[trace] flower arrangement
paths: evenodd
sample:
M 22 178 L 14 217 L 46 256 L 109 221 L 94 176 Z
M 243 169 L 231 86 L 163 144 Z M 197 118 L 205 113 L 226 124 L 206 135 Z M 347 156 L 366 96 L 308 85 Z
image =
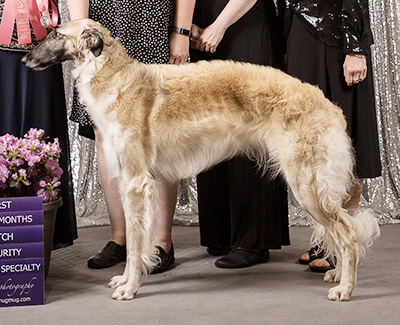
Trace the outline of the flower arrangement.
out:
M 43 196 L 43 202 L 49 202 L 58 199 L 59 188 L 60 184 L 60 178 L 63 172 L 58 163 L 61 151 L 57 137 L 52 144 L 51 142 L 46 143 L 43 138 L 44 134 L 44 130 L 31 128 L 23 138 L 18 138 L 9 134 L 6 134 L 0 137 L 0 197 L 39 196 Z

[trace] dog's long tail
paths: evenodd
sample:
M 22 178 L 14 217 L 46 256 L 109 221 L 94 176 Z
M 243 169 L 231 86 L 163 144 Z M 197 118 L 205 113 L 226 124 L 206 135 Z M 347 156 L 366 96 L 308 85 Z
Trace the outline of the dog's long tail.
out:
M 316 218 L 325 228 L 321 232 L 321 227 L 317 227 L 313 236 L 313 242 L 321 245 L 328 256 L 335 256 L 333 262 L 337 261 L 338 265 L 341 265 L 341 259 L 346 248 L 353 247 L 357 248 L 354 258 L 357 263 L 364 260 L 367 249 L 380 234 L 380 230 L 375 218 L 371 209 L 365 210 L 358 209 L 354 215 L 350 215 L 348 211 L 341 206 L 350 198 L 350 192 L 354 184 L 358 182 L 354 177 L 354 158 L 353 151 L 350 139 L 344 131 L 340 132 L 338 128 L 333 128 L 330 130 L 326 130 L 326 134 L 323 139 L 324 143 L 322 144 L 323 152 L 319 158 L 319 154 L 315 154 L 315 178 L 311 183 L 314 188 L 314 196 L 319 204 L 314 215 L 320 215 L 322 219 Z
M 357 261 L 360 263 L 364 261 L 367 252 L 367 248 L 371 246 L 374 240 L 378 239 L 380 235 L 380 229 L 372 210 L 370 209 L 363 210 L 359 209 L 354 216 L 350 216 L 344 209 L 340 214 L 340 222 L 331 224 L 333 225 L 328 228 L 318 224 L 314 225 L 314 232 L 311 238 L 311 245 L 318 245 L 325 251 L 326 257 L 336 257 L 330 260 L 335 264 L 341 265 L 341 255 L 340 247 L 343 247 L 343 240 L 354 238 L 357 238 L 358 246 L 358 250 Z M 349 236 L 347 233 L 349 228 L 353 236 Z M 341 243 L 337 243 L 337 238 L 341 238 Z
M 313 121 L 301 121 L 290 129 L 278 123 L 272 126 L 268 135 L 268 144 L 270 157 L 279 171 L 285 178 L 299 204 L 323 227 L 315 227 L 314 241 L 322 244 L 328 255 L 343 256 L 343 252 L 352 252 L 351 259 L 357 261 L 365 256 L 366 248 L 371 246 L 373 240 L 379 236 L 379 228 L 371 210 L 359 211 L 352 217 L 342 206 L 349 198 L 349 191 L 355 181 L 353 174 L 354 161 L 351 141 L 346 132 L 343 121 L 339 117 L 335 119 L 335 114 L 326 114 L 326 121 L 317 120 Z

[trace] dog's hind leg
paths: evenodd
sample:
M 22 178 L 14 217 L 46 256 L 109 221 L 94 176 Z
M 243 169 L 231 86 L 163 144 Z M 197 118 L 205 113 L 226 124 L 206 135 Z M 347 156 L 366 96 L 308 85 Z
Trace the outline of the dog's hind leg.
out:
M 330 118 L 325 128 L 304 128 L 304 120 L 295 125 L 290 129 L 276 128 L 277 132 L 273 132 L 269 147 L 273 159 L 285 178 L 299 204 L 318 222 L 325 227 L 324 236 L 316 239 L 321 243 L 328 256 L 335 255 L 339 260 L 339 266 L 332 280 L 340 281 L 339 285 L 329 290 L 328 299 L 338 301 L 349 301 L 353 291 L 357 275 L 357 265 L 359 258 L 359 246 L 360 236 L 365 230 L 358 231 L 363 227 L 358 227 L 354 217 L 341 207 L 348 197 L 348 191 L 353 181 L 353 160 L 350 140 L 340 122 Z M 373 225 L 365 228 L 373 229 Z
M 307 186 L 300 186 L 298 191 L 293 191 L 295 196 L 303 208 L 325 228 L 325 235 L 321 238 L 317 239 L 327 253 L 327 257 L 335 257 L 337 261 L 335 269 L 325 276 L 324 280 L 328 282 L 336 282 L 340 281 L 339 285 L 329 290 L 328 299 L 336 301 L 346 301 L 350 300 L 356 281 L 359 257 L 358 236 L 352 224 L 348 219 L 352 217 L 347 214 L 345 210 L 338 206 L 338 211 L 327 212 L 318 205 L 319 197 L 313 189 L 317 185 L 312 185 L 307 190 Z M 313 184 L 311 180 L 310 184 Z
M 346 301 L 350 300 L 356 282 L 357 274 L 357 268 L 359 257 L 358 234 L 349 220 L 352 217 L 345 212 L 339 205 L 337 213 L 333 211 L 328 213 L 319 207 L 313 202 L 308 201 L 309 198 L 314 196 L 316 192 L 310 191 L 309 193 L 304 189 L 295 195 L 301 202 L 302 207 L 306 210 L 320 223 L 325 227 L 325 235 L 318 239 L 324 249 L 327 253 L 327 257 L 336 257 L 336 268 L 325 275 L 324 280 L 328 282 L 339 282 L 338 286 L 334 287 L 329 290 L 328 299 L 336 301 Z M 317 202 L 320 198 L 316 197 Z
M 154 213 L 153 206 L 154 202 L 153 197 L 156 192 L 155 182 L 149 175 L 143 175 L 135 176 L 129 179 L 121 175 L 122 182 L 121 189 L 122 199 L 125 216 L 126 230 L 127 260 L 123 276 L 117 276 L 111 279 L 109 286 L 116 289 L 113 294 L 113 298 L 119 300 L 128 300 L 133 299 L 141 283 L 142 276 L 147 274 L 152 267 L 156 264 L 155 249 L 152 243 L 152 230 L 154 218 Z
M 336 273 L 332 270 L 324 276 L 324 281 L 329 282 L 340 282 L 338 286 L 334 287 L 329 290 L 328 299 L 342 301 L 349 300 L 356 281 L 359 260 L 364 258 L 367 248 L 372 245 L 373 240 L 378 238 L 380 233 L 379 227 L 371 210 L 358 211 L 355 216 L 350 216 L 345 210 L 344 215 L 340 216 L 342 221 L 339 225 L 344 225 L 344 229 L 337 229 L 338 232 L 337 237 L 339 240 L 338 247 L 341 253 L 337 255 L 339 257 Z M 352 285 L 351 290 L 346 291 L 346 283 L 348 286 Z M 347 230 L 348 235 L 345 234 Z
M 350 215 L 343 217 L 347 212 L 343 212 L 344 214 L 338 217 L 339 221 L 334 221 L 328 230 L 331 235 L 331 240 L 326 241 L 327 245 L 334 248 L 333 253 L 338 261 L 336 268 L 324 276 L 324 281 L 329 282 L 339 282 L 339 284 L 329 290 L 328 299 L 336 301 L 349 301 L 355 286 L 357 277 L 357 270 L 359 258 L 359 253 L 358 236 L 353 226 L 344 218 L 351 217 Z M 332 240 L 336 244 L 330 243 Z

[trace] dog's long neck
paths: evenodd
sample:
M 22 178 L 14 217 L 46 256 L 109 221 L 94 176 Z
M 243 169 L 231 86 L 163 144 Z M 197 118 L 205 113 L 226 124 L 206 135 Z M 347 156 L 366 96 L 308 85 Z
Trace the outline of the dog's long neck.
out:
M 73 74 L 78 83 L 82 82 L 87 83 L 102 70 L 106 67 L 108 71 L 112 74 L 121 70 L 121 66 L 122 67 L 132 60 L 126 53 L 122 45 L 116 40 L 112 38 L 112 42 L 105 48 L 103 52 L 99 57 L 95 57 L 94 54 L 89 51 L 85 54 L 83 58 L 75 62 L 75 68 Z
M 73 74 L 76 79 L 76 85 L 80 98 L 90 114 L 92 109 L 97 109 L 107 106 L 107 101 L 112 101 L 113 97 L 117 96 L 116 92 L 121 90 L 121 87 L 115 87 L 124 77 L 128 70 L 128 66 L 135 66 L 134 70 L 135 74 L 130 76 L 131 81 L 136 75 L 140 75 L 141 71 L 145 71 L 143 63 L 129 57 L 121 44 L 117 40 L 113 39 L 110 43 L 105 46 L 101 55 L 97 57 L 90 53 L 87 54 L 84 60 L 77 62 L 76 67 Z

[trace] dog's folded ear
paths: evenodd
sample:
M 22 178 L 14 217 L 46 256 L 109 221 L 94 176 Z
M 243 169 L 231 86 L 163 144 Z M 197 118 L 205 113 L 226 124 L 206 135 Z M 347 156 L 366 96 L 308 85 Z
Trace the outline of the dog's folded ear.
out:
M 87 29 L 82 32 L 81 37 L 82 42 L 84 47 L 90 49 L 97 58 L 101 53 L 103 49 L 103 40 L 101 34 L 98 30 L 94 29 Z

